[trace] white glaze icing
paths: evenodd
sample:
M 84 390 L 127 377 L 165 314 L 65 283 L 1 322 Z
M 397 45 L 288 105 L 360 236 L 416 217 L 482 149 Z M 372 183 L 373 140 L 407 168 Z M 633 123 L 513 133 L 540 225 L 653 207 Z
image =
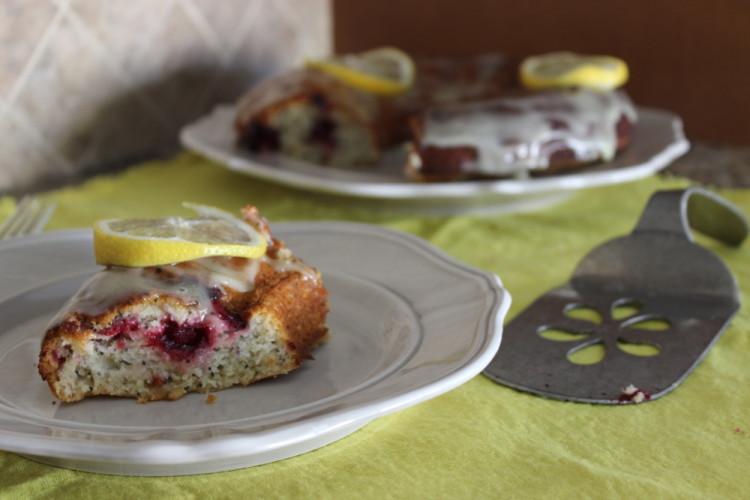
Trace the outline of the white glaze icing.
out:
M 466 166 L 468 170 L 493 175 L 510 175 L 534 169 L 546 169 L 549 165 L 549 156 L 542 146 L 551 141 L 563 141 L 583 162 L 599 159 L 610 160 L 615 156 L 617 143 L 616 124 L 623 115 L 634 124 L 638 118 L 635 107 L 623 91 L 606 92 L 582 89 L 574 91 L 544 92 L 521 97 L 508 98 L 433 109 L 424 115 L 424 135 L 421 140 L 421 146 L 450 147 L 468 146 L 477 149 L 477 162 Z
M 222 257 L 209 257 L 192 261 L 186 266 L 172 264 L 148 268 L 138 267 L 107 267 L 84 282 L 77 292 L 51 321 L 50 326 L 56 325 L 71 313 L 79 313 L 89 316 L 96 316 L 131 297 L 149 294 L 153 296 L 166 295 L 175 296 L 190 304 L 194 316 L 205 317 L 212 308 L 209 292 L 213 287 L 222 290 L 228 287 L 241 292 L 252 291 L 261 262 L 266 262 L 280 272 L 297 271 L 306 279 L 318 280 L 318 274 L 315 269 L 294 258 L 289 250 L 284 248 L 277 252 L 276 258 L 272 259 L 267 256 L 257 259 L 233 259 Z M 164 273 L 157 273 L 154 269 L 162 269 Z

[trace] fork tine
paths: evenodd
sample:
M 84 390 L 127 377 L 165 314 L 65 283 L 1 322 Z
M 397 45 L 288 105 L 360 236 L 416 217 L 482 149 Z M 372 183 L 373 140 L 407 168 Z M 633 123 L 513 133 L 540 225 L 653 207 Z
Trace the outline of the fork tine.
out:
M 8 238 L 14 234 L 18 226 L 23 223 L 24 217 L 26 212 L 26 208 L 29 204 L 31 200 L 28 196 L 24 196 L 17 205 L 14 211 L 4 222 L 0 228 L 0 240 Z
M 19 202 L 15 211 L 0 227 L 0 240 L 22 235 L 38 233 L 45 226 L 52 214 L 55 208 L 55 204 L 50 202 L 42 201 L 33 197 L 25 196 Z
M 51 201 L 45 201 L 41 203 L 41 208 L 38 212 L 33 225 L 31 228 L 31 234 L 39 234 L 46 225 L 50 219 L 56 208 L 56 204 Z
M 27 203 L 18 212 L 19 214 L 17 223 L 13 229 L 12 236 L 17 236 L 23 234 L 28 234 L 31 225 L 38 206 L 38 200 L 34 198 L 30 198 Z

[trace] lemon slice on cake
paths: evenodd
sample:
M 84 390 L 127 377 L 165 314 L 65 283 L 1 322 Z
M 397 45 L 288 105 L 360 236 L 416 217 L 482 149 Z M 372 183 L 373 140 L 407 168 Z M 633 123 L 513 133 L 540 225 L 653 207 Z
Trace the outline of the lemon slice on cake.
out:
M 200 214 L 197 218 L 170 217 L 154 219 L 136 218 L 99 220 L 94 225 L 94 251 L 97 264 L 130 267 L 140 267 L 175 263 L 210 256 L 226 256 L 252 258 L 258 258 L 265 255 L 267 244 L 265 237 L 249 224 L 231 214 L 220 209 L 203 205 L 184 204 Z
M 628 66 L 623 60 L 612 56 L 600 56 L 582 55 L 570 52 L 555 52 L 526 58 L 521 64 L 519 71 L 520 80 L 525 87 L 532 89 L 540 89 L 570 87 L 584 87 L 602 90 L 611 90 L 625 84 L 629 76 Z
M 414 63 L 411 57 L 400 49 L 389 47 L 383 47 L 376 49 L 356 54 L 351 54 L 325 59 L 312 59 L 305 62 L 307 66 L 328 74 L 358 89 L 378 95 L 391 96 L 400 94 L 408 90 L 413 83 L 415 75 Z

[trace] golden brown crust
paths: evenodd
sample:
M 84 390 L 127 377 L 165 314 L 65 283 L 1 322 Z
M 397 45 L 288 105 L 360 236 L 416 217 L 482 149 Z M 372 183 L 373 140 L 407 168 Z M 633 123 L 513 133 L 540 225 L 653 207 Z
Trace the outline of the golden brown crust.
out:
M 327 333 L 327 328 L 323 327 L 324 322 L 327 312 L 327 300 L 328 292 L 322 286 L 318 286 L 310 280 L 304 280 L 300 281 L 295 273 L 283 273 L 274 285 L 264 291 L 261 300 L 254 306 L 254 311 L 262 311 L 278 319 L 283 324 L 283 330 L 287 332 L 287 343 L 286 348 L 293 353 L 298 362 L 310 358 L 310 351 L 323 340 Z

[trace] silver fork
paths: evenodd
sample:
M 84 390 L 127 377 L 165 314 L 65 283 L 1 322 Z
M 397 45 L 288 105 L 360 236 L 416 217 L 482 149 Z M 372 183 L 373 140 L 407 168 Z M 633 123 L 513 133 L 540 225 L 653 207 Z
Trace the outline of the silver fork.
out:
M 3 240 L 25 235 L 40 233 L 51 217 L 56 207 L 55 203 L 30 196 L 24 196 L 19 202 L 15 210 L 4 222 L 0 227 L 0 240 Z

